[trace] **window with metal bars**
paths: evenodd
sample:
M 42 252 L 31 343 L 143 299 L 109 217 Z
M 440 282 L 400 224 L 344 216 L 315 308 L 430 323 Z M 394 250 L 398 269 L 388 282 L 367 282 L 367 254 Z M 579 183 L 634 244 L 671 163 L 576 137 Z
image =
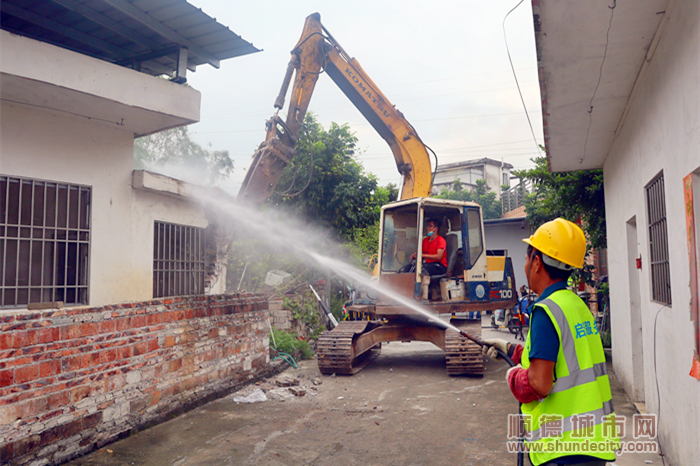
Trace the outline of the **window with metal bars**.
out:
M 651 277 L 652 287 L 652 299 L 657 302 L 671 305 L 671 289 L 669 255 L 667 227 L 664 182 L 663 172 L 646 185 L 647 218 L 648 222 Z
M 155 298 L 204 294 L 205 264 L 203 242 L 204 228 L 180 225 L 156 221 L 154 229 L 154 255 L 153 294 Z
M 66 304 L 88 304 L 88 260 L 90 236 L 91 187 L 0 175 L 0 308 L 22 307 L 32 303 L 62 302 Z

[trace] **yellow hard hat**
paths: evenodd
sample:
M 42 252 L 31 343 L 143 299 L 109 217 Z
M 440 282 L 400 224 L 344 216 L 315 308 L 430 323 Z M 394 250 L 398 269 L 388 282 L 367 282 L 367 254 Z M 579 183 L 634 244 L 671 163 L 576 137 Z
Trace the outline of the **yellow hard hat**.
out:
M 581 228 L 577 225 L 561 217 L 543 224 L 527 239 L 522 240 L 555 261 L 543 259 L 545 262 L 558 268 L 568 269 L 569 267 L 578 268 L 582 268 L 584 264 L 584 258 L 586 251 L 586 238 Z

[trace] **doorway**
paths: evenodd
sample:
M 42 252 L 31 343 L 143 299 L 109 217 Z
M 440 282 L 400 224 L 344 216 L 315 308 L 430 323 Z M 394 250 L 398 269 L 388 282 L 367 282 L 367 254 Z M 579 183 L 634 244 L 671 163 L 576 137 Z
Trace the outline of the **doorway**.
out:
M 632 359 L 632 393 L 630 393 L 634 402 L 644 403 L 645 398 L 644 379 L 644 367 L 642 319 L 641 308 L 640 279 L 640 271 L 637 267 L 637 259 L 640 258 L 637 231 L 636 216 L 633 216 L 626 224 L 627 239 L 629 292 L 630 328 Z

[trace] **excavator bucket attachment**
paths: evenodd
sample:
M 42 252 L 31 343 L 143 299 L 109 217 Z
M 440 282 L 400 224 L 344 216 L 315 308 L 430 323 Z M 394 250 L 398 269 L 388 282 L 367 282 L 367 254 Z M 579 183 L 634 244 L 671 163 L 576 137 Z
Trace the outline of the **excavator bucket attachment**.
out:
M 266 198 L 273 194 L 274 190 L 285 167 L 290 163 L 294 156 L 294 148 L 284 145 L 282 141 L 278 139 L 268 139 L 261 144 L 255 154 L 254 159 L 247 173 L 241 189 L 238 195 L 238 201 L 248 201 L 256 203 L 260 203 Z

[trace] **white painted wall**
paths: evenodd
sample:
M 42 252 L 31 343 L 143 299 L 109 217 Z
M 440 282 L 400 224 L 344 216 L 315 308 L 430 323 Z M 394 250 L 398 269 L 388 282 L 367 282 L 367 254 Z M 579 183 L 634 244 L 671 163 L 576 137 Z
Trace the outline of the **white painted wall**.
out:
M 529 237 L 531 233 L 527 220 L 523 219 L 515 223 L 485 223 L 484 228 L 486 249 L 507 249 L 508 255 L 511 259 L 513 264 L 517 289 L 519 290 L 522 285 L 527 285 L 524 269 L 525 263 L 525 256 L 527 245 L 521 240 Z
M 438 166 L 438 171 L 435 175 L 434 183 L 433 194 L 439 194 L 445 189 L 452 190 L 454 181 L 459 178 L 466 190 L 475 188 L 476 184 L 468 184 L 469 178 L 469 167 L 462 167 L 442 169 Z M 474 168 L 480 168 L 483 172 L 487 187 L 492 191 L 497 193 L 500 198 L 501 186 L 503 183 L 503 173 L 510 179 L 510 168 L 507 166 L 501 166 L 500 163 L 485 163 L 481 165 L 471 166 Z
M 207 225 L 203 210 L 195 204 L 132 188 L 133 143 L 135 135 L 195 121 L 199 115 L 199 92 L 156 78 L 46 44 L 0 31 L 2 53 L 0 72 L 2 100 L 0 111 L 0 174 L 87 185 L 92 188 L 89 299 L 90 306 L 152 299 L 153 277 L 153 232 L 155 220 L 202 227 Z M 124 126 L 114 123 L 125 117 Z
M 50 113 L 20 106 L 3 103 L 1 132 L 2 174 L 87 185 L 92 188 L 92 212 L 89 287 L 90 305 L 101 305 L 129 301 L 151 299 L 153 278 L 153 229 L 155 220 L 202 227 L 207 225 L 202 209 L 195 205 L 164 196 L 133 189 L 131 183 L 133 156 L 133 133 L 98 123 L 92 123 L 80 118 Z
M 678 0 L 648 70 L 640 83 L 625 122 L 604 165 L 610 277 L 613 355 L 615 372 L 630 396 L 644 396 L 648 412 L 660 414 L 660 436 L 663 449 L 670 463 L 675 466 L 700 464 L 700 381 L 689 376 L 693 354 L 694 342 L 689 313 L 689 264 L 686 244 L 682 178 L 700 168 L 700 8 L 697 0 Z M 645 209 L 645 185 L 664 170 L 673 306 L 665 307 L 652 301 L 647 217 Z M 638 270 L 630 263 L 635 245 L 642 257 L 642 269 Z M 636 219 L 636 240 L 628 240 L 631 219 Z M 630 312 L 639 308 L 639 315 Z

